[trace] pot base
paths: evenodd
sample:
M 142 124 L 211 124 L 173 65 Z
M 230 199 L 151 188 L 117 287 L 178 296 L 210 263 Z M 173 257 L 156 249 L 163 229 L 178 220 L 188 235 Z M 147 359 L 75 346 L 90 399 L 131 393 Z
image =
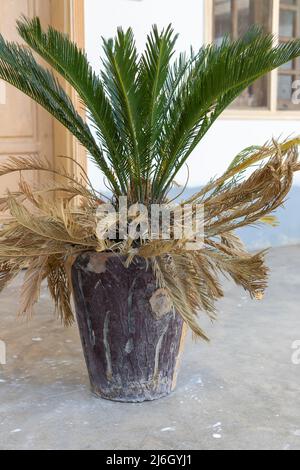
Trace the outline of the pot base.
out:
M 167 391 L 164 393 L 159 394 L 157 391 L 151 393 L 152 386 L 150 390 L 146 388 L 142 390 L 138 393 L 128 394 L 129 393 L 124 394 L 124 389 L 120 389 L 119 393 L 115 393 L 112 391 L 110 395 L 105 395 L 102 390 L 95 389 L 91 384 L 91 391 L 94 397 L 111 401 L 126 403 L 140 403 L 146 401 L 154 401 L 163 398 L 165 398 L 171 394 L 173 390 Z

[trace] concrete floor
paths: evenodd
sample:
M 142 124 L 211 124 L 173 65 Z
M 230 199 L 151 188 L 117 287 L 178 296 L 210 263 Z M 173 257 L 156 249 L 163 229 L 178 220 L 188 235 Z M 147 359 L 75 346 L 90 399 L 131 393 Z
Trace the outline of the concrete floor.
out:
M 52 307 L 45 289 L 34 319 L 29 324 L 16 320 L 18 280 L 1 295 L 0 338 L 7 343 L 7 364 L 0 367 L 0 449 L 105 449 L 109 450 L 142 449 L 300 449 L 300 366 L 292 363 L 292 343 L 300 338 L 300 246 L 271 250 L 268 263 L 272 268 L 270 287 L 263 302 L 252 301 L 238 288 L 226 281 L 226 298 L 219 303 L 219 322 L 206 326 L 212 343 L 195 343 L 189 338 L 183 360 L 177 390 L 168 398 L 142 404 L 120 404 L 94 398 L 91 394 L 76 327 L 64 330 L 52 315 Z

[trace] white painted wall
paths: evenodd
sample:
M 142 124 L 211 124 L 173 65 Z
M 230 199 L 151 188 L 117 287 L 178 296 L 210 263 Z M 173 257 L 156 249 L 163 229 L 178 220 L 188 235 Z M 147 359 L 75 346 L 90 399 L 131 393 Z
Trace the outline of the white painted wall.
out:
M 144 44 L 146 35 L 152 24 L 157 23 L 161 28 L 171 23 L 180 35 L 177 46 L 178 51 L 186 49 L 191 45 L 198 48 L 203 43 L 205 23 L 204 16 L 204 0 L 85 0 L 86 49 L 89 57 L 96 70 L 100 68 L 100 52 L 101 36 L 110 37 L 114 35 L 117 27 L 121 25 L 125 27 L 132 26 L 135 33 L 138 46 L 141 50 Z M 211 177 L 221 173 L 228 165 L 232 158 L 242 149 L 253 144 L 263 144 L 272 137 L 286 137 L 292 134 L 300 134 L 300 122 L 296 120 L 292 121 L 264 120 L 241 120 L 237 121 L 221 119 L 217 122 L 194 152 L 189 161 L 190 178 L 189 183 L 190 187 L 203 185 Z M 89 171 L 91 179 L 95 187 L 104 189 L 102 177 L 94 166 L 90 164 Z M 186 169 L 178 177 L 178 183 L 184 183 L 186 178 Z M 300 185 L 300 174 L 296 178 L 296 183 Z

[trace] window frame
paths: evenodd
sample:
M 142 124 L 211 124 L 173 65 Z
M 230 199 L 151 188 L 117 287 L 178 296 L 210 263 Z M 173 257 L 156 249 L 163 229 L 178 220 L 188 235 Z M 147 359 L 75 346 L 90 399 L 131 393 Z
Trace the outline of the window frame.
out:
M 269 106 L 268 108 L 231 109 L 224 111 L 221 118 L 226 119 L 269 120 L 267 119 L 278 120 L 291 120 L 300 119 L 300 110 L 282 110 L 278 109 L 278 78 L 279 74 L 278 70 L 273 70 L 270 75 L 270 84 L 268 100 Z M 213 40 L 213 0 L 204 0 L 204 44 L 210 44 Z M 272 0 L 272 32 L 277 38 L 279 35 L 280 4 L 280 0 Z

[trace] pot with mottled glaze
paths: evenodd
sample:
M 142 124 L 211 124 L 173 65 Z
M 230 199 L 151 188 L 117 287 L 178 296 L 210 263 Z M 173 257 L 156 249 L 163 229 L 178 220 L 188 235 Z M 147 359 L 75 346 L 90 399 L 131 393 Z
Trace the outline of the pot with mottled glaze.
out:
M 185 328 L 182 319 L 173 309 L 168 296 L 164 289 L 158 288 L 155 277 L 149 264 L 142 258 L 136 257 L 127 269 L 124 264 L 125 258 L 112 253 L 101 253 L 87 252 L 78 257 L 72 267 L 72 279 L 77 320 L 92 390 L 97 396 L 107 399 L 126 402 L 141 402 L 147 400 L 152 400 L 166 396 L 175 388 L 179 359 L 183 347 Z

